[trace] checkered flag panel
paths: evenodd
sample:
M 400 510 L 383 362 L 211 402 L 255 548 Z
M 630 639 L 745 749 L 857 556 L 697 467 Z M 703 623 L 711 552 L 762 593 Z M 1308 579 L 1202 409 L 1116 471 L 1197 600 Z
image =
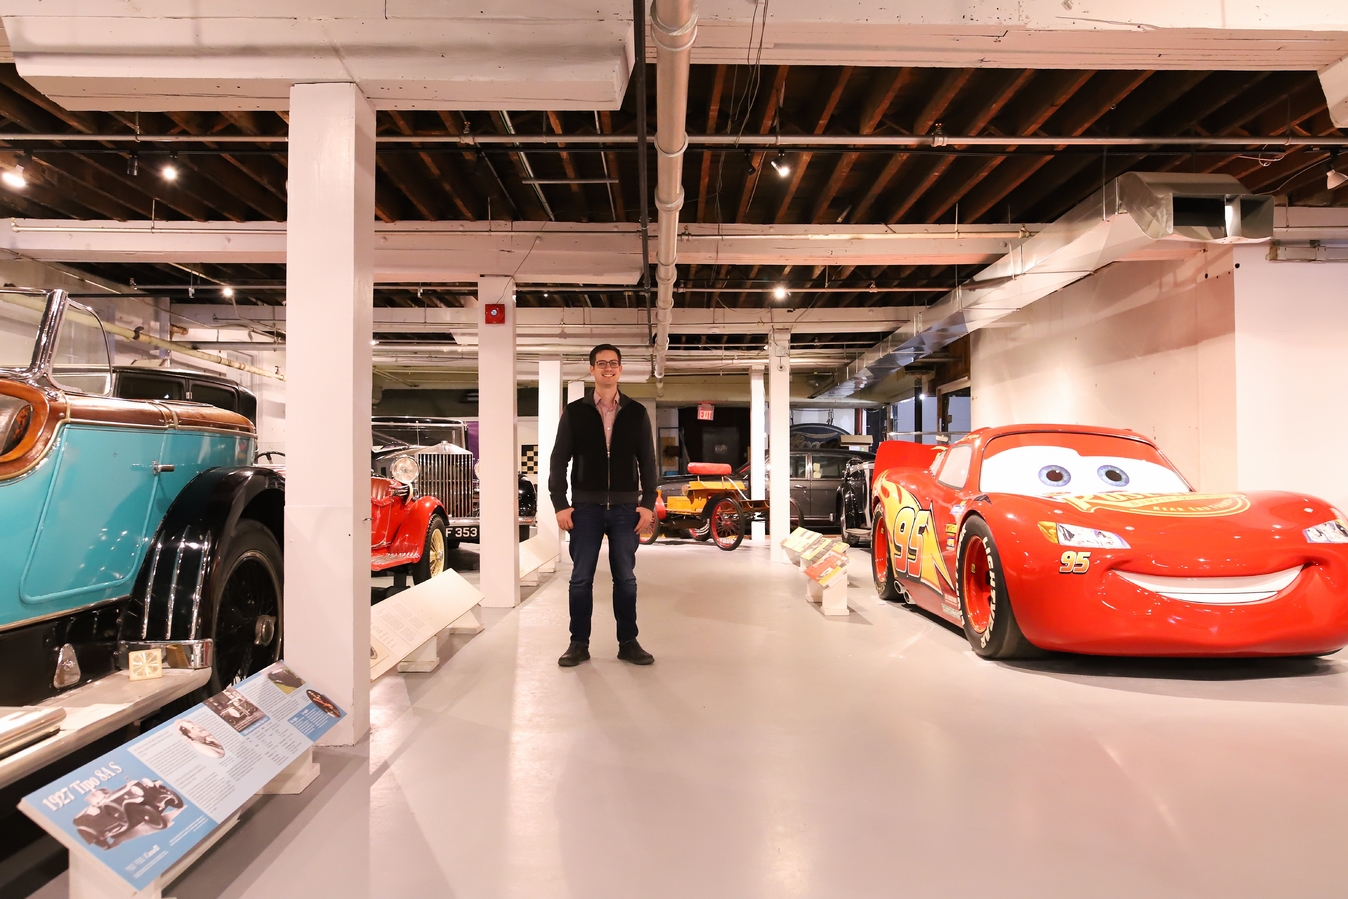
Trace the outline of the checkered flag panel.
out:
M 521 445 L 520 470 L 522 474 L 529 475 L 533 475 L 538 473 L 538 445 Z

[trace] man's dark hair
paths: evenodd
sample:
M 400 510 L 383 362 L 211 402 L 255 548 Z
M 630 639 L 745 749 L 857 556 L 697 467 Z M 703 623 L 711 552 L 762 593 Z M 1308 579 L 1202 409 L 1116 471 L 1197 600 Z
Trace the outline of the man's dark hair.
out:
M 617 347 L 610 344 L 601 344 L 593 348 L 589 354 L 589 363 L 590 367 L 594 367 L 598 354 L 605 351 L 610 351 L 617 355 L 619 361 L 621 364 L 622 356 L 621 352 Z

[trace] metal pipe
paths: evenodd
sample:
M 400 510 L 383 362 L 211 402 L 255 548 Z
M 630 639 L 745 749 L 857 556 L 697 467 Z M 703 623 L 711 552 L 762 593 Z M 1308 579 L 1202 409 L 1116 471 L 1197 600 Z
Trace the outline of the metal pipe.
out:
M 555 216 L 545 197 L 538 181 L 535 177 L 531 166 L 522 149 L 518 154 L 522 168 L 526 176 L 525 183 L 530 183 L 550 220 L 555 220 Z M 507 111 L 502 110 L 499 114 L 504 125 L 511 138 L 518 143 L 522 135 L 516 135 L 514 128 Z
M 646 58 L 646 19 L 645 0 L 633 0 L 634 32 L 634 67 L 636 95 L 639 99 L 636 105 L 638 164 L 639 217 L 642 261 L 641 288 L 646 310 L 648 332 L 652 325 L 652 316 L 650 286 L 649 234 L 649 187 L 648 166 L 649 158 L 647 112 L 648 94 L 646 84 L 647 67 Z M 653 340 L 653 335 L 648 333 L 648 340 Z
M 669 346 L 669 327 L 672 316 L 674 283 L 677 276 L 677 240 L 679 213 L 683 204 L 682 165 L 688 142 L 685 124 L 686 120 L 691 49 L 696 38 L 698 18 L 694 0 L 653 0 L 650 19 L 652 35 L 657 48 L 657 128 L 655 141 L 658 154 L 656 200 L 658 215 L 656 329 L 654 348 L 654 373 L 658 386 L 664 377 L 665 356 Z
M 1348 136 L 1262 135 L 1238 136 L 1138 136 L 1134 137 L 1013 135 L 894 135 L 686 134 L 688 146 L 766 149 L 789 149 L 865 148 L 874 149 L 976 147 L 1218 147 L 1239 148 L 1262 147 L 1348 147 Z M 449 144 L 457 147 L 518 146 L 555 147 L 602 146 L 634 146 L 640 142 L 637 134 L 589 134 L 563 135 L 509 134 L 380 135 L 375 138 L 379 144 Z M 287 143 L 288 135 L 138 135 L 122 134 L 2 133 L 0 140 L 8 144 L 37 142 L 163 144 L 215 143 L 220 144 Z

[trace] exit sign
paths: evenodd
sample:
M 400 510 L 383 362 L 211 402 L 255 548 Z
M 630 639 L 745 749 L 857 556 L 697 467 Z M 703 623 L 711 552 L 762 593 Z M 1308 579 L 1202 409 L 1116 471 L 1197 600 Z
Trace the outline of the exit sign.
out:
M 697 410 L 697 419 L 701 421 L 712 421 L 714 418 L 714 406 L 711 404 L 699 404 Z

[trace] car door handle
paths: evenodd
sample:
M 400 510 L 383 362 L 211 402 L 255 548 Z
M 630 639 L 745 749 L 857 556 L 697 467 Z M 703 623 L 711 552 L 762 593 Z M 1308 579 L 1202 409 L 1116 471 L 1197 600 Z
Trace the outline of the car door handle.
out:
M 160 464 L 157 460 L 151 466 L 154 474 L 169 473 L 173 472 L 176 467 L 172 464 Z

